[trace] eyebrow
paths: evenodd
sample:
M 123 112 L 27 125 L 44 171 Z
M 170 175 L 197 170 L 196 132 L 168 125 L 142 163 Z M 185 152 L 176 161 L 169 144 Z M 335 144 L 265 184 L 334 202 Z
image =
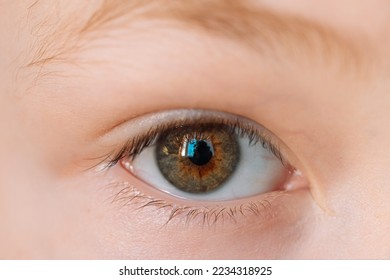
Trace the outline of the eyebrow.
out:
M 332 29 L 301 17 L 285 14 L 278 14 L 267 9 L 250 6 L 241 1 L 227 0 L 223 1 L 211 0 L 190 0 L 186 1 L 166 0 L 135 0 L 131 1 L 123 0 L 104 0 L 101 6 L 89 19 L 75 35 L 78 40 L 67 40 L 71 42 L 80 42 L 82 38 L 92 34 L 97 35 L 109 30 L 122 28 L 131 29 L 131 22 L 139 20 L 154 20 L 158 19 L 167 20 L 179 23 L 178 28 L 189 27 L 196 28 L 217 36 L 221 36 L 252 47 L 261 52 L 271 53 L 277 59 L 289 58 L 331 65 L 336 65 L 345 72 L 361 69 L 366 53 L 357 42 L 343 36 Z M 75 45 L 68 45 L 57 36 L 53 36 L 46 41 L 47 48 L 40 46 L 40 52 L 28 66 L 38 66 L 55 61 L 66 61 L 65 55 L 74 49 Z M 56 44 L 52 40 L 58 40 L 59 47 L 53 48 Z

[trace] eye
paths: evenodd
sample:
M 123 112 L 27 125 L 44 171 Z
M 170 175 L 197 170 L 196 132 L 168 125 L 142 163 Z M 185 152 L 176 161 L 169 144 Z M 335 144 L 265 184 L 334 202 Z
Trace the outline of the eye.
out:
M 276 138 L 266 129 L 252 121 L 239 117 L 223 113 L 217 116 L 203 112 L 195 117 L 190 117 L 161 125 L 155 129 L 150 129 L 147 135 L 137 138 L 137 141 L 124 148 L 116 161 L 121 161 L 124 168 L 143 181 L 161 191 L 182 199 L 209 201 L 223 201 L 240 199 L 282 189 L 291 173 L 292 169 L 283 157 L 278 147 Z

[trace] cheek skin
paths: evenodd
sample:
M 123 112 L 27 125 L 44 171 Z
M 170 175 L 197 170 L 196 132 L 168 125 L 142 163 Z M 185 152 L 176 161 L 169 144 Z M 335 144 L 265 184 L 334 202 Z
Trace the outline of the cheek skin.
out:
M 269 214 L 274 216 L 264 220 L 260 215 L 248 215 L 248 217 L 239 217 L 236 222 L 228 218 L 212 226 L 205 224 L 200 220 L 186 225 L 182 217 L 177 217 L 165 226 L 167 214 L 164 210 L 153 207 L 139 209 L 137 204 L 124 206 L 124 201 L 111 202 L 121 188 L 117 185 L 118 174 L 107 174 L 103 172 L 99 175 L 90 173 L 75 179 L 64 179 L 45 177 L 26 185 L 22 195 L 10 192 L 9 200 L 20 211 L 20 215 L 13 215 L 13 220 L 9 222 L 10 234 L 4 243 L 12 236 L 12 247 L 2 247 L 7 257 L 34 259 L 50 258 L 57 259 L 173 259 L 216 259 L 235 258 L 239 259 L 258 258 L 283 258 L 287 252 L 293 253 L 305 232 L 303 212 L 312 213 L 311 199 L 307 192 L 296 194 L 295 205 L 286 197 L 285 201 L 275 205 Z M 140 188 L 144 187 L 138 181 L 129 179 L 126 173 L 128 183 Z
M 302 239 L 306 230 L 304 221 L 309 221 L 311 216 L 304 213 L 314 213 L 316 208 L 313 204 L 308 192 L 303 190 L 299 193 L 293 194 L 294 198 L 287 196 L 274 205 L 265 215 L 269 216 L 265 219 L 260 215 L 237 216 L 236 222 L 228 218 L 210 226 L 200 219 L 191 221 L 189 224 L 185 225 L 185 216 L 181 215 L 173 219 L 167 224 L 167 211 L 157 207 L 147 207 L 140 209 L 136 203 L 124 207 L 125 201 L 119 201 L 100 204 L 109 219 L 98 222 L 104 225 L 98 235 L 98 239 L 102 238 L 108 242 L 100 255 L 113 255 L 117 258 L 145 259 L 161 258 L 176 259 L 198 259 L 207 258 L 215 259 L 236 258 L 240 259 L 257 258 L 282 258 L 288 251 L 292 256 L 296 250 L 296 246 L 304 244 Z M 100 200 L 107 201 L 106 197 L 114 197 L 122 187 L 115 186 L 111 188 L 103 185 Z M 119 173 L 112 177 L 116 179 L 123 175 L 129 184 L 142 190 L 149 187 L 136 180 L 130 178 L 126 173 Z

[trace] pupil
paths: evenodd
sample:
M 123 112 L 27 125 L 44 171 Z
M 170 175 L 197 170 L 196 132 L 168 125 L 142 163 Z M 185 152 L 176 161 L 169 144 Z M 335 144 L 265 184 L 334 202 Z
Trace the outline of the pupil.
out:
M 203 140 L 199 141 L 195 140 L 191 140 L 190 145 L 193 150 L 193 151 L 192 155 L 188 158 L 192 161 L 191 162 L 199 166 L 205 165 L 206 164 L 210 161 L 213 156 L 212 148 L 210 146 L 211 142 L 210 144 Z

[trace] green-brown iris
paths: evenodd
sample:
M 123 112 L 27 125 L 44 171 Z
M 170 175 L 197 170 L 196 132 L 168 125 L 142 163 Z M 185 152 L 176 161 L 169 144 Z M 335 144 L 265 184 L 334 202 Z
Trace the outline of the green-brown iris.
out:
M 237 141 L 236 136 L 228 126 L 223 124 L 217 125 L 213 124 L 207 125 L 204 124 L 181 127 L 169 130 L 160 137 L 157 143 L 156 154 L 156 158 L 158 166 L 161 172 L 167 180 L 180 190 L 191 193 L 202 193 L 212 191 L 216 189 L 224 183 L 234 172 L 240 157 L 239 145 Z

